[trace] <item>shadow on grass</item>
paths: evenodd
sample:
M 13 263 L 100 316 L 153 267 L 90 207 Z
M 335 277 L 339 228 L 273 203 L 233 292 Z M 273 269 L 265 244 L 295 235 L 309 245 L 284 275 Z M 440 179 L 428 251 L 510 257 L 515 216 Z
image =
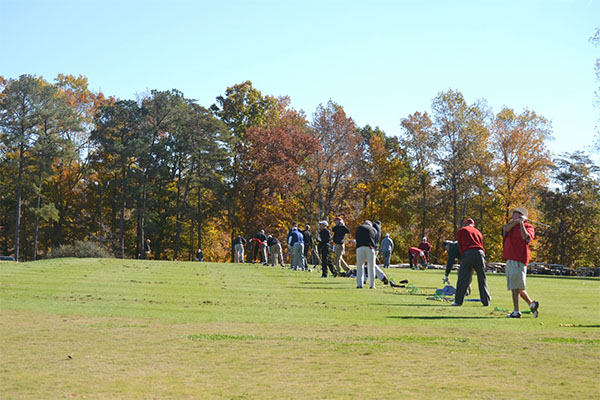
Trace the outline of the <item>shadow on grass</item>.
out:
M 388 306 L 395 307 L 434 307 L 445 306 L 445 305 L 449 306 L 450 304 L 451 303 L 443 304 L 445 303 L 440 303 L 414 304 L 386 304 L 379 303 L 375 304 L 371 304 L 374 306 L 383 306 L 390 307 Z
M 573 324 L 561 324 L 560 327 L 573 328 L 600 328 L 600 325 L 591 325 Z
M 432 320 L 459 319 L 497 319 L 502 317 L 488 316 L 390 316 L 386 318 L 412 320 Z
M 286 288 L 293 289 L 315 290 L 349 290 L 345 287 L 322 287 L 316 286 L 312 287 L 308 286 L 286 286 Z
M 300 282 L 300 284 L 309 285 L 339 285 L 344 283 L 346 282 L 334 281 L 325 281 L 311 282 L 308 281 L 304 282 Z

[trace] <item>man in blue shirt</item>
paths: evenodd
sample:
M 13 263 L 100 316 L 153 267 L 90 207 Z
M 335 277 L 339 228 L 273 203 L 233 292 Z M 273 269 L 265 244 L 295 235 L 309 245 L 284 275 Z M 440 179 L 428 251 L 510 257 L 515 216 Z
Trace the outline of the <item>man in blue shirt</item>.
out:
M 288 240 L 288 253 L 291 249 L 292 253 L 292 268 L 295 270 L 304 270 L 304 256 L 303 252 L 304 248 L 304 241 L 302 233 L 297 227 L 296 223 L 290 232 L 289 231 L 287 242 Z

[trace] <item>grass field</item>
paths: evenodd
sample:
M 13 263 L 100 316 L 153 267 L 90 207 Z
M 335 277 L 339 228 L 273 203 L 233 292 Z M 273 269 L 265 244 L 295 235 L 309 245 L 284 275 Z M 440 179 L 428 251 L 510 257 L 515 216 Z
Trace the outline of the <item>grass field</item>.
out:
M 4 399 L 143 399 L 218 398 L 237 399 L 308 398 L 531 399 L 600 398 L 600 280 L 537 276 L 528 278 L 528 292 L 541 303 L 539 319 L 525 313 L 521 320 L 505 318 L 506 312 L 497 309 L 513 308 L 503 275 L 487 275 L 493 300 L 490 308 L 470 301 L 459 307 L 428 299 L 441 284 L 443 272 L 391 269 L 390 274 L 396 281 L 407 278 L 419 288 L 418 294 L 378 284 L 377 290 L 357 289 L 355 281 L 348 278 L 320 278 L 320 274 L 254 265 L 102 259 L 61 259 L 24 263 L 0 262 L 0 397 Z

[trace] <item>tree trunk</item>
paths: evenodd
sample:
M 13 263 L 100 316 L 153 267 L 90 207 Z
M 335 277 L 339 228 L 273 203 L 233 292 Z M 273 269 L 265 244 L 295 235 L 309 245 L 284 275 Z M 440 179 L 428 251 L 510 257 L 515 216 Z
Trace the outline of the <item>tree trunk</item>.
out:
M 19 236 L 20 232 L 21 212 L 22 183 L 23 174 L 24 154 L 24 144 L 23 142 L 20 143 L 19 160 L 19 172 L 17 182 L 17 190 L 16 219 L 15 230 L 14 249 L 15 259 L 18 263 L 19 257 Z
M 123 259 L 125 258 L 124 243 L 124 233 L 125 223 L 124 219 L 125 215 L 126 199 L 126 195 L 125 193 L 126 189 L 125 184 L 126 176 L 125 165 L 122 168 L 122 183 L 121 187 L 122 193 L 121 204 L 120 217 L 120 221 L 119 225 L 120 235 L 119 239 L 120 243 L 121 258 Z
M 174 260 L 177 260 L 178 256 L 178 251 L 180 243 L 182 228 L 183 208 L 185 208 L 187 196 L 189 188 L 190 179 L 188 177 L 182 198 L 180 199 L 179 192 L 180 190 L 178 186 L 176 217 L 176 223 L 177 225 L 175 242 L 174 249 Z M 178 180 L 181 181 L 181 173 Z
M 33 261 L 37 260 L 38 243 L 39 221 L 39 212 L 41 204 L 41 195 L 42 175 L 40 170 L 40 172 L 38 181 L 39 185 L 39 191 L 37 195 L 36 206 L 36 213 L 34 231 L 34 240 L 33 257 Z
M 458 229 L 457 226 L 458 221 L 457 220 L 457 199 L 458 193 L 457 184 L 456 173 L 453 172 L 452 179 L 453 202 L 453 220 L 454 234 L 454 238 L 456 238 L 456 234 Z

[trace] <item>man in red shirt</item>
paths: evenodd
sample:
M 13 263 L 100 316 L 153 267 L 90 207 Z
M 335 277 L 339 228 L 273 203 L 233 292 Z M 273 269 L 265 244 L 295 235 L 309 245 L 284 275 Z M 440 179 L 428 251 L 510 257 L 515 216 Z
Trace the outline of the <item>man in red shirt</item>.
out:
M 483 306 L 488 306 L 491 299 L 487 285 L 487 281 L 485 271 L 485 253 L 483 245 L 483 240 L 481 232 L 475 228 L 473 219 L 469 218 L 465 221 L 465 226 L 457 231 L 457 238 L 459 250 L 461 256 L 455 300 L 452 306 L 462 306 L 465 295 L 471 279 L 473 268 L 477 272 L 480 297 Z
M 409 261 L 410 268 L 413 269 L 418 268 L 419 262 L 419 258 L 420 256 L 422 261 L 421 264 L 424 270 L 424 267 L 427 263 L 427 259 L 424 252 L 420 249 L 416 247 L 410 247 L 408 251 Z
M 425 254 L 425 258 L 428 260 L 430 260 L 429 253 L 431 250 L 431 246 L 429 242 L 427 241 L 427 237 L 423 237 L 421 242 L 418 246 L 418 248 L 422 250 Z
M 512 221 L 504 226 L 502 230 L 504 240 L 503 257 L 506 261 L 506 267 L 507 289 L 512 291 L 512 296 L 514 308 L 513 312 L 506 316 L 510 318 L 521 318 L 521 313 L 519 310 L 519 297 L 523 298 L 528 304 L 535 319 L 538 315 L 539 302 L 531 299 L 525 289 L 526 276 L 530 253 L 529 244 L 535 237 L 535 232 L 533 226 L 527 222 L 527 210 L 521 207 L 517 207 L 512 210 Z

